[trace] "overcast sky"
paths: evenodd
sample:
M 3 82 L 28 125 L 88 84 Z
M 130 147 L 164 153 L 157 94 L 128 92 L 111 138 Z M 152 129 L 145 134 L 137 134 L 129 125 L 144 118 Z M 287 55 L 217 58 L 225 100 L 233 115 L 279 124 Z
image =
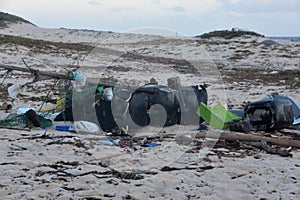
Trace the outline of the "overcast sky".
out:
M 173 30 L 187 36 L 199 35 L 212 30 L 229 29 L 236 27 L 253 31 L 269 36 L 300 36 L 300 0 L 0 0 L 0 5 L 1 11 L 17 15 L 22 17 L 41 27 L 52 28 L 58 28 L 62 27 L 69 28 L 89 29 L 120 32 L 124 32 L 145 27 L 155 27 Z

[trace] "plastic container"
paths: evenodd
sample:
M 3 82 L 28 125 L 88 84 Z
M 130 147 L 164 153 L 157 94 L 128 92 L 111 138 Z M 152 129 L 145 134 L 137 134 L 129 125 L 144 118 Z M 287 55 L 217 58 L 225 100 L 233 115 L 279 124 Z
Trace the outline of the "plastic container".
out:
M 53 110 L 57 109 L 56 108 L 56 104 L 50 103 L 45 103 L 43 104 L 34 110 L 37 112 L 47 112 Z
M 17 98 L 15 97 L 19 94 L 20 90 L 20 84 L 14 84 L 9 87 L 8 88 L 8 93 L 11 98 Z
M 104 92 L 104 96 L 107 101 L 111 101 L 113 98 L 113 92 L 112 87 L 107 87 L 109 88 L 105 88 L 103 94 Z
M 60 98 L 62 99 L 58 99 L 56 102 L 56 110 L 59 111 L 63 111 L 65 102 L 65 98 Z
M 100 128 L 95 124 L 91 122 L 85 121 L 75 121 L 74 124 L 74 130 L 78 133 L 87 133 L 96 134 L 100 133 Z
M 57 126 L 56 125 L 55 130 L 59 131 L 70 132 L 75 132 L 73 126 Z
M 234 114 L 225 109 L 221 104 L 216 105 L 216 106 L 211 108 L 206 105 L 202 102 L 201 102 L 197 112 L 197 114 L 201 117 L 209 124 L 214 128 L 219 129 L 228 129 L 230 125 L 230 121 L 231 122 L 234 120 L 238 120 L 242 119 L 241 117 Z
M 29 110 L 28 110 L 25 114 L 29 121 L 36 127 L 41 127 L 41 124 L 38 118 L 38 116 L 36 112 L 32 109 L 31 109 Z
M 157 147 L 159 145 L 157 143 L 153 142 L 145 144 L 142 146 L 149 147 Z

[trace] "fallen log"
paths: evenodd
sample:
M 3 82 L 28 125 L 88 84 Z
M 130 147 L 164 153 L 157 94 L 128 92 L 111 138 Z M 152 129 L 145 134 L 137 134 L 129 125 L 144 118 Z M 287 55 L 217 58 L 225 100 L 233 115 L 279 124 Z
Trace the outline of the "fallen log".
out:
M 234 132 L 218 131 L 210 131 L 208 132 L 200 132 L 195 134 L 195 138 L 207 138 L 223 140 L 238 141 L 253 141 L 258 142 L 262 141 L 283 147 L 288 147 L 299 148 L 300 150 L 300 140 L 285 139 L 279 138 L 274 138 L 262 136 L 251 134 L 247 134 Z

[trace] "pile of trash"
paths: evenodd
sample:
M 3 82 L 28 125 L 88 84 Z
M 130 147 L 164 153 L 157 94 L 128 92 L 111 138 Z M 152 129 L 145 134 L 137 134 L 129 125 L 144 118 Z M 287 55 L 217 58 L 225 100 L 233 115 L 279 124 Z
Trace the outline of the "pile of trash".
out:
M 178 77 L 168 79 L 168 86 L 158 84 L 155 79 L 151 79 L 149 83 L 133 90 L 121 88 L 116 88 L 116 85 L 112 83 L 92 83 L 87 81 L 85 77 L 77 71 L 72 72 L 63 72 L 65 76 L 60 87 L 60 99 L 52 99 L 47 95 L 46 99 L 39 108 L 18 108 L 17 115 L 13 114 L 4 119 L 1 125 L 5 127 L 16 126 L 24 127 L 28 126 L 45 128 L 51 126 L 49 123 L 68 122 L 74 123 L 81 122 L 73 125 L 75 127 L 61 126 L 56 127 L 57 130 L 69 130 L 73 131 L 79 127 L 86 127 L 83 132 L 89 132 L 91 129 L 94 134 L 95 128 L 88 128 L 93 123 L 105 132 L 112 132 L 119 135 L 125 132 L 124 127 L 131 129 L 144 127 L 150 125 L 165 127 L 178 124 L 185 125 L 190 124 L 199 125 L 204 121 L 195 112 L 200 102 L 207 104 L 207 96 L 206 85 L 182 86 Z M 14 84 L 8 87 L 8 94 L 13 99 L 17 98 L 20 91 L 26 85 Z M 28 118 L 27 111 L 36 115 L 35 121 L 41 121 L 33 124 L 30 118 Z M 2 105 L 3 109 L 8 110 L 12 109 L 12 105 Z M 10 70 L 15 69 L 14 66 L 5 66 Z M 53 77 L 60 77 L 60 74 L 52 74 Z M 42 73 L 34 70 L 35 74 Z
M 176 125 L 198 125 L 199 137 L 206 136 L 202 134 L 207 128 L 223 130 L 227 129 L 231 132 L 236 132 L 245 133 L 249 135 L 248 139 L 258 141 L 268 141 L 271 143 L 277 142 L 266 138 L 262 138 L 252 137 L 250 134 L 263 131 L 268 132 L 285 129 L 289 129 L 300 130 L 300 103 L 293 100 L 288 97 L 273 93 L 260 100 L 256 101 L 250 103 L 240 110 L 227 110 L 223 105 L 219 104 L 213 107 L 208 107 L 208 102 L 207 85 L 181 86 L 180 79 L 176 77 L 168 79 L 168 85 L 160 85 L 152 78 L 149 83 L 131 90 L 122 88 L 116 88 L 116 85 L 111 83 L 89 83 L 83 75 L 76 71 L 64 75 L 54 74 L 50 75 L 65 82 L 61 85 L 60 98 L 56 99 L 47 99 L 42 105 L 37 108 L 18 108 L 17 113 L 12 113 L 4 119 L 0 120 L 0 127 L 20 129 L 25 128 L 30 129 L 34 127 L 46 128 L 53 127 L 58 131 L 65 131 L 69 132 L 99 134 L 105 132 L 107 136 L 132 137 L 127 134 L 128 130 L 150 126 L 166 127 Z M 18 83 L 8 87 L 8 93 L 11 98 L 16 98 L 21 87 Z M 240 135 L 224 133 L 221 138 L 228 140 L 241 140 Z M 114 145 L 121 144 L 117 137 L 113 140 L 102 141 L 105 144 Z M 7 111 L 11 110 L 13 106 L 6 102 L 2 104 L 1 109 Z M 143 144 L 153 147 L 158 144 L 154 142 L 148 142 Z M 288 142 L 284 140 L 283 146 L 287 147 Z M 298 142 L 294 147 L 300 148 Z M 35 69 L 35 74 L 40 74 Z M 12 66 L 6 66 L 10 69 Z
M 225 107 L 219 104 L 213 107 L 207 106 L 207 96 L 206 85 L 190 86 L 182 87 L 178 78 L 172 78 L 168 79 L 168 86 L 160 85 L 157 82 L 153 81 L 132 91 L 125 89 L 115 89 L 113 85 L 97 84 L 97 86 L 86 83 L 85 77 L 78 72 L 74 71 L 71 83 L 68 87 L 64 86 L 65 90 L 61 98 L 45 102 L 38 108 L 19 108 L 16 114 L 11 114 L 4 119 L 0 121 L 0 126 L 4 127 L 19 126 L 32 126 L 46 128 L 52 126 L 53 122 L 77 122 L 71 127 L 57 127 L 57 130 L 71 130 L 71 131 L 82 129 L 86 132 L 90 131 L 94 133 L 101 128 L 105 132 L 114 132 L 119 134 L 125 131 L 121 128 L 138 128 L 150 125 L 165 127 L 178 124 L 185 125 L 189 124 L 198 125 L 199 129 L 203 129 L 203 122 L 215 129 L 227 129 L 234 131 L 249 133 L 252 131 L 267 131 L 278 130 L 284 128 L 299 129 L 300 119 L 300 104 L 288 97 L 273 93 L 258 101 L 252 102 L 247 105 L 241 110 L 226 110 Z M 16 98 L 19 92 L 20 84 L 14 84 L 8 88 L 8 93 L 11 98 Z M 11 110 L 13 106 L 5 102 L 1 107 L 2 110 Z M 96 117 L 92 116 L 94 112 Z
M 216 106 L 211 108 L 202 103 L 200 105 L 197 112 L 199 116 L 203 118 L 208 124 L 214 128 L 219 129 L 229 129 L 233 131 L 249 133 L 252 131 L 272 131 L 281 129 L 285 128 L 294 129 L 300 129 L 300 103 L 293 100 L 288 97 L 280 95 L 277 93 L 273 93 L 268 95 L 262 99 L 254 102 L 252 102 L 246 105 L 243 110 L 226 110 L 223 106 L 219 104 Z

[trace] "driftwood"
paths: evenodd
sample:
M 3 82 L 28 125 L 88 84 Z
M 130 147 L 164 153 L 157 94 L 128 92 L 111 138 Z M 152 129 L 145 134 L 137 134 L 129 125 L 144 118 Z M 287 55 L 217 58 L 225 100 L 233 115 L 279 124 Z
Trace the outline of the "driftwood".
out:
M 278 131 L 285 134 L 293 135 L 299 137 L 300 137 L 300 130 L 287 129 L 283 129 Z
M 34 69 L 27 67 L 27 68 L 15 66 L 8 65 L 4 64 L 0 64 L 0 68 L 6 69 L 10 71 L 14 71 L 12 70 L 19 71 L 29 73 L 30 73 L 35 76 L 36 80 L 39 80 L 39 77 L 43 76 L 55 79 L 61 79 L 72 80 L 73 76 L 71 75 L 68 76 L 68 75 L 58 73 L 49 71 L 43 71 Z M 101 85 L 107 87 L 120 87 L 120 85 L 116 83 L 106 82 L 101 81 L 97 80 L 87 80 L 87 83 Z M 153 89 L 149 88 L 141 88 L 133 86 L 124 86 L 124 89 L 129 89 L 135 91 L 139 91 L 144 92 L 153 93 L 155 92 Z
M 0 126 L 0 128 L 6 129 L 19 130 L 27 131 L 31 131 L 31 129 L 29 128 L 13 127 L 9 126 Z
M 180 136 L 189 135 L 195 138 L 206 138 L 219 140 L 240 141 L 259 142 L 264 141 L 271 144 L 276 145 L 283 147 L 288 147 L 299 148 L 300 150 L 300 138 L 299 140 L 291 139 L 275 138 L 257 135 L 253 134 L 249 134 L 237 132 L 224 131 L 218 130 L 214 130 L 206 132 L 208 131 L 203 132 L 195 131 L 176 131 L 169 134 L 162 134 L 160 133 L 137 136 L 138 137 L 134 136 L 134 139 L 139 139 L 147 137 L 147 138 L 151 138 L 156 139 L 154 138 L 171 137 L 176 137 Z
M 258 147 L 262 149 L 268 153 L 282 155 L 280 156 L 287 157 L 288 157 L 292 156 L 291 152 L 292 148 L 283 148 L 276 145 L 275 146 L 271 145 L 271 146 L 266 143 L 268 142 L 264 141 L 260 141 L 262 142 L 247 142 L 246 144 L 256 147 Z
M 300 150 L 300 140 L 286 139 L 278 138 L 274 138 L 256 135 L 252 134 L 248 134 L 232 132 L 219 131 L 217 132 L 209 132 L 209 134 L 206 132 L 202 132 L 196 133 L 195 138 L 207 138 L 224 140 L 239 141 L 247 141 L 260 142 L 262 141 L 283 147 L 288 147 L 299 148 Z
M 70 81 L 71 77 L 65 76 L 67 75 L 52 72 L 46 71 L 35 70 L 27 68 L 15 66 L 8 65 L 2 64 L 0 64 L 0 68 L 3 68 L 9 70 L 14 70 L 23 72 L 32 73 L 36 75 L 39 75 L 53 78 L 58 79 L 69 79 Z

